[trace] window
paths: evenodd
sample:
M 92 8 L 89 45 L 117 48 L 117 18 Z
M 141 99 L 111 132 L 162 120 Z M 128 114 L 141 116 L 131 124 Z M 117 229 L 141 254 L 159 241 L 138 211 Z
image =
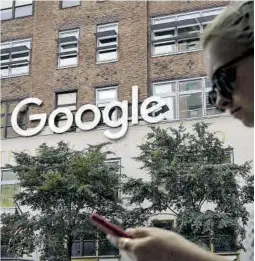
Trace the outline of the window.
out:
M 153 95 L 161 97 L 165 101 L 168 108 L 169 109 L 166 113 L 166 120 L 197 118 L 212 116 L 222 114 L 217 108 L 213 106 L 208 103 L 208 93 L 211 88 L 211 82 L 206 78 L 200 78 L 198 79 L 193 79 L 177 81 L 159 82 L 153 84 Z
M 80 0 L 62 0 L 61 2 L 61 6 L 62 8 L 66 8 L 80 5 Z
M 78 60 L 79 48 L 78 44 L 79 40 L 79 29 L 74 29 L 76 30 L 71 30 L 63 31 L 59 32 L 58 51 L 58 67 L 66 67 L 78 65 Z
M 179 94 L 180 92 L 179 101 L 179 107 L 180 117 L 181 119 L 185 118 L 202 117 L 202 80 L 194 80 L 192 81 L 188 81 L 180 82 L 179 85 Z
M 153 94 L 162 98 L 165 102 L 169 110 L 166 113 L 166 118 L 167 120 L 171 120 L 176 119 L 176 83 L 174 82 L 165 82 L 167 83 L 154 84 L 153 87 Z
M 3 0 L 5 1 L 1 1 L 1 12 L 0 14 L 1 20 L 7 20 L 22 17 L 31 16 L 33 12 L 33 1 L 31 0 Z
M 107 24 L 105 25 L 101 25 L 97 26 L 97 31 L 96 35 L 97 47 L 96 49 L 97 53 L 97 62 L 107 62 L 116 61 L 118 58 L 117 47 L 118 49 L 118 24 Z
M 160 220 L 156 219 L 152 221 L 152 226 L 155 227 L 167 230 L 172 230 L 174 226 L 174 220 Z
M 20 187 L 16 176 L 11 170 L 7 169 L 2 169 L 1 172 L 1 208 L 15 208 L 14 199 L 15 194 L 19 192 Z
M 108 159 L 106 162 L 106 163 L 112 171 L 116 171 L 119 176 L 119 182 L 121 182 L 121 159 L 119 158 L 115 158 L 113 159 Z M 114 195 L 116 199 L 117 198 L 121 197 L 121 191 L 116 191 L 118 190 L 114 191 Z
M 113 101 L 119 100 L 118 99 L 118 91 L 117 86 L 113 86 L 113 87 L 102 88 L 98 88 L 96 91 L 96 104 L 102 112 L 106 105 Z M 117 109 L 112 112 L 111 119 L 117 119 L 118 111 Z
M 83 241 L 74 241 L 72 247 L 72 256 L 95 256 L 96 254 L 96 240 L 85 240 Z
M 212 21 L 215 16 L 219 14 L 222 10 L 222 8 L 215 9 L 190 13 L 169 16 L 152 18 L 151 34 L 152 50 L 152 55 L 163 55 L 175 53 L 188 51 L 197 50 L 201 48 L 200 43 L 200 33 L 202 33 L 205 26 Z
M 77 91 L 68 91 L 70 92 L 56 93 L 56 108 L 63 107 L 70 109 L 73 112 L 75 112 L 77 108 Z M 65 115 L 61 115 L 61 113 L 57 119 L 57 125 L 60 127 L 65 125 L 67 120 Z M 76 130 L 75 126 L 72 126 L 69 131 L 74 131 Z
M 17 41 L 1 43 L 0 50 L 1 48 L 1 78 L 5 78 L 6 77 L 24 75 L 29 73 L 30 61 L 31 44 L 31 40 L 19 40 L 21 41 Z
M 9 101 L 7 102 L 1 102 L 1 138 L 13 138 L 19 136 L 13 129 L 11 123 L 11 116 L 14 109 L 19 102 L 20 101 Z M 27 115 L 28 109 L 27 111 L 27 106 L 24 106 L 21 110 L 18 116 L 18 123 L 20 127 L 20 128 L 25 129 L 27 122 Z

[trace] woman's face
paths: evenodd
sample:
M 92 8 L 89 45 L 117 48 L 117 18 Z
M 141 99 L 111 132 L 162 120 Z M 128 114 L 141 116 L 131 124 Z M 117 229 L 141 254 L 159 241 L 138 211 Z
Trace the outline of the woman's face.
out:
M 217 106 L 221 109 L 228 110 L 232 116 L 240 120 L 247 126 L 253 127 L 254 123 L 254 56 L 248 56 L 238 61 L 238 62 L 232 65 L 236 70 L 236 76 L 234 85 L 234 89 L 232 95 L 232 99 L 224 97 L 218 93 L 216 102 Z M 205 48 L 205 62 L 207 73 L 211 80 L 216 70 L 222 66 L 223 66 L 246 51 L 239 46 L 232 44 L 227 43 L 217 39 L 213 39 L 208 42 Z

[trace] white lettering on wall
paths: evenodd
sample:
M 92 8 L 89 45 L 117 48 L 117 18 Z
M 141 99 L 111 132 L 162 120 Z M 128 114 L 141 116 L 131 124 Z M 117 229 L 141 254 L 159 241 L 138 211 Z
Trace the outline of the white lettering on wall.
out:
M 113 101 L 106 106 L 103 111 L 103 121 L 108 127 L 115 128 L 119 128 L 115 133 L 110 128 L 104 132 L 105 136 L 110 139 L 118 139 L 124 136 L 128 129 L 128 101 Z M 30 121 L 40 121 L 36 127 L 24 130 L 20 128 L 17 121 L 19 112 L 22 110 L 23 106 L 34 104 L 39 106 L 43 103 L 40 99 L 34 98 L 27 98 L 19 103 L 15 108 L 12 114 L 11 121 L 14 131 L 20 135 L 26 137 L 35 135 L 42 130 L 46 123 L 47 117 L 46 113 L 30 115 L 29 118 Z M 98 107 L 90 104 L 86 104 L 78 109 L 75 115 L 75 122 L 77 127 L 85 131 L 94 129 L 99 124 L 101 117 L 101 113 Z M 140 114 L 144 120 L 150 123 L 155 123 L 163 121 L 165 112 L 161 111 L 163 106 L 166 106 L 165 102 L 160 98 L 155 96 L 145 99 L 141 106 Z M 73 113 L 67 108 L 58 108 L 51 113 L 49 117 L 49 128 L 55 133 L 63 133 L 70 129 L 73 123 Z M 138 124 L 138 86 L 132 86 L 132 117 L 131 121 L 132 125 Z M 63 126 L 55 126 L 55 119 L 60 113 L 65 114 L 66 118 Z M 87 111 L 92 111 L 94 115 L 94 119 L 88 122 L 82 121 L 82 115 Z M 121 114 L 117 115 L 117 107 Z M 153 115 L 156 111 L 158 115 Z M 110 113 L 115 109 L 114 113 Z

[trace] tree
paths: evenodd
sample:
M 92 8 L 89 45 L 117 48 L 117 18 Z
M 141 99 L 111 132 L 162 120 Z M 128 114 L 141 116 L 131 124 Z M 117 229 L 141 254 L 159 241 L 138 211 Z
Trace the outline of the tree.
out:
M 253 201 L 253 177 L 250 173 L 251 166 L 248 162 L 242 165 L 237 165 L 230 161 L 232 147 L 227 147 L 208 129 L 209 125 L 203 122 L 193 125 L 193 132 L 189 133 L 181 124 L 178 129 L 170 128 L 166 130 L 158 127 L 152 127 L 152 132 L 147 135 L 147 141 L 139 146 L 141 153 L 135 159 L 142 164 L 142 168 L 151 176 L 150 182 L 145 182 L 141 179 L 131 179 L 124 185 L 124 192 L 131 194 L 129 203 L 136 207 L 132 215 L 139 220 L 141 214 L 143 214 L 140 222 L 144 223 L 152 214 L 166 212 L 170 212 L 175 216 L 177 223 L 175 230 L 196 243 L 202 244 L 205 238 L 213 240 L 214 244 L 226 248 L 241 248 L 245 233 L 244 225 L 246 225 L 249 215 L 244 205 Z M 244 185 L 240 184 L 241 179 Z
M 14 244 L 9 244 L 9 252 L 19 256 L 32 253 L 37 247 L 42 255 L 42 260 L 71 260 L 72 245 L 75 238 L 84 239 L 84 237 L 97 238 L 101 239 L 103 236 L 91 223 L 89 219 L 91 213 L 96 212 L 106 217 L 114 223 L 120 223 L 125 212 L 118 194 L 121 184 L 120 166 L 117 164 L 110 164 L 106 162 L 112 153 L 106 150 L 107 143 L 92 146 L 91 144 L 87 149 L 80 151 L 70 149 L 67 143 L 61 142 L 55 147 L 51 147 L 45 144 L 40 145 L 35 156 L 27 154 L 26 152 L 14 153 L 16 164 L 7 166 L 17 174 L 22 190 L 15 197 L 16 202 L 20 205 L 29 207 L 30 211 L 16 215 L 4 215 L 2 221 L 4 225 L 14 227 L 11 232 L 11 241 Z

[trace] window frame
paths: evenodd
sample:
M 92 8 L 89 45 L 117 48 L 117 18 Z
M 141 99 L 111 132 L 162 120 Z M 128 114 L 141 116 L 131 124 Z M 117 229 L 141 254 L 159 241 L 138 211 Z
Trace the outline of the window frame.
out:
M 34 15 L 34 8 L 35 0 L 32 0 L 32 3 L 30 4 L 26 4 L 18 6 L 16 6 L 16 0 L 12 0 L 12 7 L 8 8 L 6 8 L 0 9 L 0 14 L 1 12 L 1 11 L 10 10 L 11 10 L 12 16 L 11 14 L 11 18 L 6 19 L 2 20 L 0 20 L 1 22 L 5 21 L 9 21 L 10 20 L 24 18 L 29 17 Z M 32 6 L 32 13 L 29 15 L 22 16 L 16 17 L 15 18 L 16 10 L 16 9 L 21 7 L 25 7 L 28 6 Z
M 225 7 L 220 6 L 222 7 L 218 7 L 189 12 L 174 14 L 173 15 L 161 16 L 152 17 L 151 20 L 150 32 L 151 34 L 150 40 L 151 50 L 151 57 L 158 57 L 162 56 L 173 55 L 181 53 L 186 53 L 190 52 L 201 51 L 202 47 L 199 40 L 199 48 L 193 48 L 189 50 L 179 50 L 179 41 L 188 40 L 199 38 L 204 29 L 204 25 L 208 24 L 212 21 L 201 21 L 197 18 L 203 19 L 203 17 L 209 17 L 215 13 L 221 13 Z M 193 36 L 189 37 L 188 36 L 184 38 L 178 39 L 179 34 L 178 33 L 178 29 L 188 27 L 196 26 L 198 25 L 200 29 L 197 37 Z M 168 41 L 160 41 L 156 43 L 152 42 L 155 40 L 155 32 L 162 30 L 163 31 L 171 30 L 174 28 L 175 30 L 175 36 L 171 37 L 174 39 L 168 39 Z M 174 47 L 174 51 L 168 52 L 163 52 L 156 55 L 155 49 L 155 45 L 163 44 L 173 42 Z M 153 29 L 152 26 L 166 23 L 172 23 L 172 25 L 167 28 L 161 29 Z M 197 23 L 192 23 L 185 25 L 177 25 L 176 23 L 190 19 L 196 19 Z M 192 16 L 185 19 L 177 19 L 185 16 Z
M 96 26 L 96 64 L 112 63 L 120 61 L 119 60 L 119 22 L 115 22 L 111 23 L 99 24 Z M 105 48 L 101 50 L 99 50 L 100 46 L 101 48 L 103 47 L 99 45 L 99 41 L 103 39 L 109 39 L 115 37 L 113 36 L 98 37 L 98 33 L 103 32 L 111 31 L 112 30 L 116 30 L 116 48 L 110 47 L 111 46 L 110 44 L 108 49 L 106 45 Z M 115 50 L 116 54 L 116 59 L 104 60 L 99 61 L 99 56 L 100 52 L 110 51 L 111 50 Z M 100 27 L 101 29 L 103 27 L 110 27 L 110 29 L 108 30 L 100 31 Z M 116 27 L 116 29 L 111 29 L 111 27 Z
M 60 6 L 60 9 L 64 9 L 76 7 L 81 6 L 81 4 L 82 0 L 79 0 L 79 4 L 71 6 L 63 7 L 63 4 L 64 0 L 60 0 L 59 2 Z
M 63 69 L 67 68 L 78 67 L 79 65 L 80 47 L 80 28 L 70 28 L 72 29 L 59 30 L 58 33 L 58 42 L 59 40 L 57 47 L 57 54 L 56 69 Z M 60 40 L 62 38 L 66 38 L 64 37 L 60 37 L 61 33 L 70 32 L 71 34 L 72 30 L 75 34 L 75 31 L 78 31 L 77 46 L 77 55 L 76 53 L 77 59 L 77 64 L 66 65 L 60 66 L 60 57 L 62 52 L 61 51 L 61 46 Z M 63 44 L 74 44 L 77 42 L 67 42 Z
M 216 114 L 210 115 L 207 114 L 207 106 L 206 93 L 208 92 L 209 88 L 205 88 L 205 84 L 208 79 L 209 78 L 205 76 L 203 77 L 187 78 L 183 79 L 173 80 L 168 80 L 153 82 L 152 85 L 152 92 L 154 96 L 165 98 L 174 97 L 176 97 L 175 108 L 176 112 L 176 118 L 171 120 L 166 119 L 162 120 L 168 122 L 179 121 L 193 120 L 197 119 L 210 118 L 216 117 L 223 116 L 225 115 L 219 111 Z M 201 93 L 202 106 L 201 107 L 202 113 L 201 117 L 195 117 L 181 118 L 180 115 L 180 99 L 181 95 L 194 94 L 196 93 Z M 175 89 L 176 87 L 175 95 L 169 95 L 170 92 L 163 95 L 156 95 L 155 88 L 155 86 L 162 84 L 166 84 L 169 83 L 175 83 Z M 184 82 L 195 81 L 197 80 L 201 80 L 201 90 L 197 90 L 181 92 L 180 89 L 180 83 Z
M 55 109 L 60 108 L 67 108 L 71 106 L 75 106 L 75 109 L 72 109 L 71 111 L 73 114 L 74 115 L 77 110 L 78 98 L 78 91 L 77 89 L 73 89 L 71 90 L 61 91 L 55 92 Z M 76 95 L 76 103 L 74 103 L 58 105 L 58 96 L 62 94 L 67 94 L 70 93 L 75 93 Z M 75 132 L 77 127 L 74 119 L 72 126 L 70 128 L 67 132 Z M 66 120 L 66 117 L 64 116 L 62 116 L 58 118 L 60 119 L 56 119 L 57 123 L 57 124 L 62 121 Z
M 13 51 L 5 54 L 1 54 L 1 56 L 7 56 L 8 54 L 9 58 L 6 60 L 10 61 L 8 65 L 1 65 L 1 69 L 2 71 L 2 67 L 6 67 L 7 66 L 8 71 L 8 75 L 4 76 L 0 76 L 1 80 L 2 79 L 25 76 L 30 75 L 32 62 L 31 64 L 32 58 L 32 38 L 28 38 L 24 39 L 20 39 L 11 41 L 2 42 L 0 45 L 1 46 L 0 50 L 4 50 L 4 48 L 2 48 L 2 45 L 10 45 L 13 47 L 9 47 L 10 49 L 13 48 L 14 48 L 13 45 L 24 42 L 26 44 L 24 45 L 19 45 L 21 46 L 25 46 L 29 45 L 29 46 L 28 50 L 18 51 Z M 28 55 L 27 58 L 28 62 L 22 61 L 15 64 L 14 65 L 19 65 L 24 64 L 28 66 L 28 72 L 17 74 L 10 74 L 13 64 L 11 64 L 12 59 L 13 60 L 12 56 L 15 55 L 17 55 L 27 53 L 28 51 Z M 5 49 L 8 49 L 8 47 L 7 48 Z
M 17 190 L 20 191 L 21 189 L 20 185 L 19 187 L 19 183 L 20 183 L 18 179 L 14 179 L 5 181 L 2 179 L 3 173 L 5 171 L 10 171 L 10 169 L 8 168 L 1 168 L 0 185 L 1 183 L 1 196 L 2 194 L 2 189 L 4 185 L 10 185 L 17 186 Z M 14 201 L 13 206 L 7 207 L 9 206 L 4 206 L 3 208 L 2 203 L 1 201 L 1 205 L 2 213 L 12 213 L 16 211 L 17 207 L 16 208 L 15 203 Z
M 9 112 L 9 108 L 11 103 L 17 104 L 15 106 L 22 100 L 20 99 L 18 100 L 13 100 L 5 101 L 1 101 L 1 108 L 4 103 L 5 108 L 5 112 L 3 114 L 1 109 L 1 128 L 0 126 L 1 132 L 1 139 L 10 139 L 20 137 L 20 135 L 16 133 L 16 136 L 12 137 L 8 137 L 8 128 L 12 128 L 13 129 L 11 124 L 12 123 L 8 124 L 9 119 L 11 121 L 11 116 L 13 111 L 11 112 Z M 24 124 L 21 124 L 18 126 L 22 127 L 26 127 L 28 123 L 28 109 L 26 109 L 25 122 Z M 4 124 L 2 124 L 2 123 L 2 118 L 3 116 Z M 2 129 L 4 134 L 2 137 Z M 13 131 L 15 132 L 14 129 Z M 21 111 L 20 113 L 22 113 Z M 10 118 L 8 118 L 9 116 Z

